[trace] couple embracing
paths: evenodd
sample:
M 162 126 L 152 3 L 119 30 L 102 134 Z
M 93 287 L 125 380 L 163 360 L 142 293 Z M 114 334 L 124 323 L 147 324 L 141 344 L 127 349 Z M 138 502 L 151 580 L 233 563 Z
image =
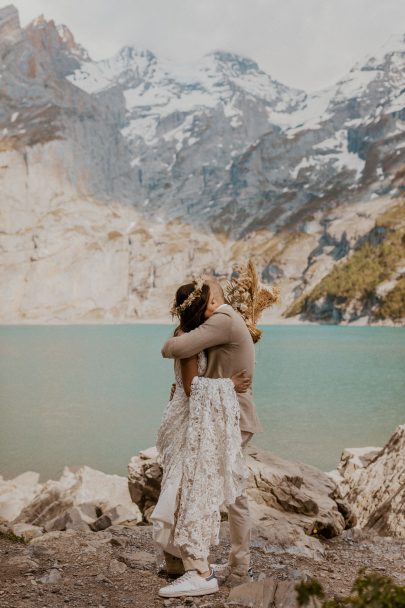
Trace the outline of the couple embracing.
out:
M 156 443 L 163 471 L 160 497 L 151 517 L 153 525 L 153 535 L 160 563 L 168 575 L 180 575 L 173 582 L 158 591 L 161 597 L 198 596 L 218 592 L 218 574 L 230 586 L 253 580 L 250 558 L 250 519 L 248 501 L 245 491 L 248 474 L 246 463 L 246 448 L 254 433 L 262 430 L 253 400 L 251 386 L 255 361 L 254 343 L 261 333 L 243 311 L 254 310 L 254 304 L 243 292 L 243 280 L 233 292 L 237 306 L 228 304 L 218 281 L 198 279 L 177 289 L 172 311 L 180 320 L 173 337 L 167 340 L 162 349 L 162 356 L 174 359 L 175 389 L 164 412 Z M 228 563 L 218 567 L 208 563 L 210 546 L 219 543 L 220 508 L 227 508 L 231 546 Z M 261 309 L 277 301 L 274 294 L 270 294 Z

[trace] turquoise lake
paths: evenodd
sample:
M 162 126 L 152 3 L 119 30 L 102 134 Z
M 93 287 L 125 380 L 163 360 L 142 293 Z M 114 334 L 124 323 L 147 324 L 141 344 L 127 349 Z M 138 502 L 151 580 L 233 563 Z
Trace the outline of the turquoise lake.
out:
M 160 348 L 172 327 L 161 325 L 72 325 L 68 326 L 1 326 L 0 365 L 0 474 L 7 479 L 27 470 L 39 471 L 42 481 L 60 476 L 64 465 L 88 465 L 102 471 L 124 475 L 130 458 L 140 450 L 154 445 L 156 433 L 172 380 L 172 362 L 161 358 Z M 304 461 L 325 470 L 335 468 L 343 448 L 384 444 L 399 423 L 405 423 L 405 328 L 312 326 L 267 326 L 256 348 L 255 400 L 265 431 L 254 437 L 253 444 L 266 448 L 285 458 Z

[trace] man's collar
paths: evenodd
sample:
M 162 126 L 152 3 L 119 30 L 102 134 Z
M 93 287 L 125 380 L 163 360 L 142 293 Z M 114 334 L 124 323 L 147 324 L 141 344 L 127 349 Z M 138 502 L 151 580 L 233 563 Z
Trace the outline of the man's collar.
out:
M 226 303 L 224 303 L 220 305 L 215 309 L 215 312 L 219 310 L 223 307 L 229 305 Z

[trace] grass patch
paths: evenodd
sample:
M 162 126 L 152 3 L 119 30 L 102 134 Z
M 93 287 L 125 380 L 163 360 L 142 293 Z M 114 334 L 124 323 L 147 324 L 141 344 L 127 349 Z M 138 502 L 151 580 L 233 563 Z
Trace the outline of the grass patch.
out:
M 19 543 L 23 544 L 27 544 L 27 541 L 21 536 L 16 535 L 10 531 L 5 532 L 0 530 L 0 538 L 2 538 L 10 541 Z

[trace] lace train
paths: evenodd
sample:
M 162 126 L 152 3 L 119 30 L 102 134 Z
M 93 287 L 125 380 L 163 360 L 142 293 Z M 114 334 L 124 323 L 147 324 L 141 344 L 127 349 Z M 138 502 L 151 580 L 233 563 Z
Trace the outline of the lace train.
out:
M 220 515 L 220 506 L 232 504 L 243 491 L 248 475 L 248 471 L 242 454 L 239 421 L 239 405 L 232 381 L 228 379 L 210 379 L 203 377 L 194 377 L 189 400 L 177 387 L 174 399 L 168 404 L 159 429 L 157 445 L 163 470 L 161 494 L 152 516 L 154 540 L 159 547 L 180 557 L 180 548 L 185 548 L 189 556 L 198 559 L 207 559 L 210 545 L 219 543 Z

